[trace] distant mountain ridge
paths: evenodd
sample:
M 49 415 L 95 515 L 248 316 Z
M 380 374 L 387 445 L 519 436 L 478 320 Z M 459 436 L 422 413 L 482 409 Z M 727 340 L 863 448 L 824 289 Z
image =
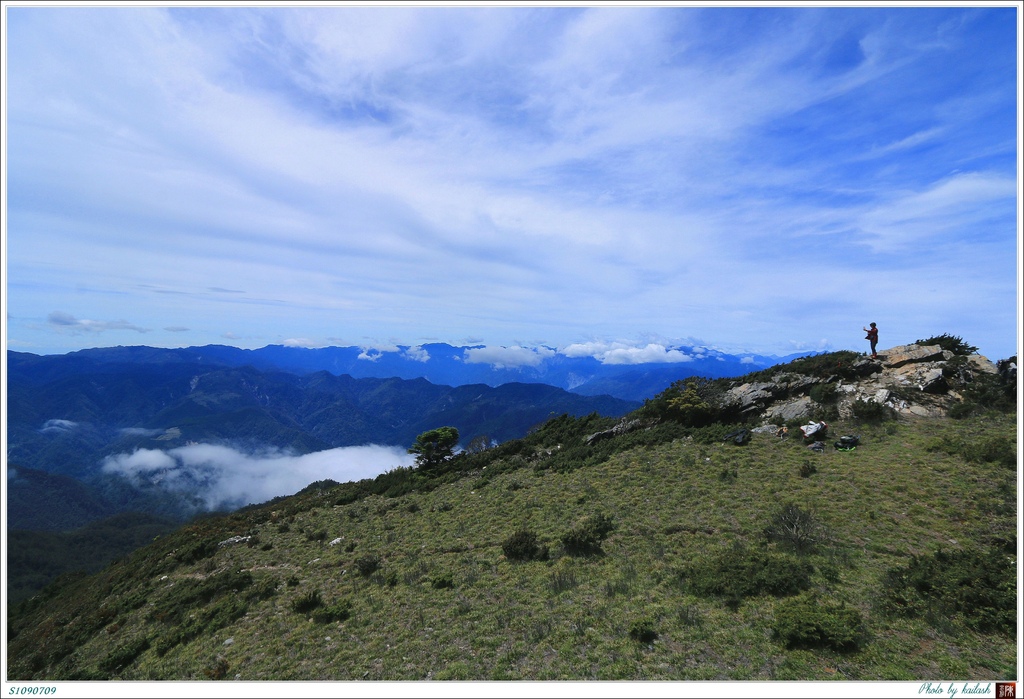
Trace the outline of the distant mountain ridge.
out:
M 161 452 L 192 444 L 226 445 L 245 454 L 273 449 L 300 455 L 341 447 L 375 444 L 408 447 L 420 432 L 443 425 L 458 427 L 464 447 L 477 438 L 496 443 L 523 436 L 531 428 L 559 414 L 621 416 L 640 404 L 607 396 L 583 396 L 542 384 L 508 383 L 494 388 L 479 383 L 455 387 L 434 384 L 422 378 L 359 378 L 322 371 L 304 374 L 231 365 L 215 359 L 195 358 L 187 351 L 116 348 L 113 352 L 94 351 L 51 357 L 8 352 L 8 462 L 14 467 L 70 477 L 90 487 L 84 494 L 66 486 L 60 490 L 77 501 L 66 503 L 66 512 L 118 512 L 137 508 L 166 516 L 183 515 L 170 500 L 154 501 L 154 492 L 139 492 L 103 474 L 101 465 L 108 456 L 145 450 Z M 35 490 L 9 489 L 9 514 L 28 513 L 32 509 L 10 499 Z M 15 517 L 7 522 L 11 528 L 39 527 L 38 518 Z
M 222 345 L 212 345 L 172 349 L 132 346 L 86 349 L 62 355 L 36 355 L 8 352 L 22 363 L 36 365 L 38 374 L 55 378 L 57 373 L 86 365 L 97 371 L 99 366 L 129 362 L 153 364 L 192 363 L 222 366 L 249 366 L 266 371 L 283 371 L 300 375 L 321 371 L 358 378 L 380 378 L 425 379 L 431 383 L 456 387 L 475 383 L 495 387 L 509 383 L 542 383 L 585 396 L 606 395 L 637 402 L 654 396 L 678 379 L 696 375 L 708 378 L 729 378 L 780 364 L 810 353 L 797 353 L 781 357 L 751 354 L 731 355 L 712 349 L 690 346 L 668 347 L 657 346 L 659 355 L 671 361 L 612 363 L 592 356 L 570 356 L 550 348 L 489 348 L 483 345 L 454 346 L 440 342 L 415 346 L 400 345 L 383 350 L 355 346 L 311 348 L 271 345 L 251 350 Z
M 63 529 L 84 524 L 92 518 L 137 508 L 167 516 L 179 516 L 177 505 L 153 493 L 143 493 L 100 476 L 102 459 L 139 450 L 166 450 L 191 443 L 228 444 L 241 450 L 284 449 L 300 454 L 362 444 L 410 445 L 418 433 L 447 423 L 459 428 L 463 447 L 476 438 L 499 442 L 519 437 L 554 414 L 621 416 L 683 377 L 732 377 L 776 363 L 777 358 L 733 356 L 701 348 L 657 348 L 665 357 L 689 361 L 610 364 L 591 356 L 571 356 L 546 348 L 433 345 L 398 346 L 384 350 L 349 347 L 306 348 L 271 345 L 253 351 L 222 345 L 170 349 L 141 346 L 96 347 L 56 356 L 7 351 L 9 463 L 22 470 L 16 495 L 33 492 L 28 483 L 40 483 L 45 474 L 68 476 L 83 487 L 60 486 L 63 517 L 49 520 L 49 528 Z M 28 507 L 11 501 L 11 528 L 48 528 Z

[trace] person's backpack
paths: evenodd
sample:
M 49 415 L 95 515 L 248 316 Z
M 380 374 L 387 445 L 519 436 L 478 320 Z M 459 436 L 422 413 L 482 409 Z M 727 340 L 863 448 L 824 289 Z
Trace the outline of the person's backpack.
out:
M 825 451 L 825 443 L 820 441 L 816 441 L 807 446 L 810 450 L 821 453 Z
M 841 451 L 851 451 L 855 449 L 859 443 L 859 436 L 853 435 L 843 435 L 834 445 L 835 449 Z
M 750 432 L 746 429 L 739 429 L 728 434 L 723 437 L 723 441 L 727 441 L 731 440 L 738 445 L 744 445 L 750 440 Z

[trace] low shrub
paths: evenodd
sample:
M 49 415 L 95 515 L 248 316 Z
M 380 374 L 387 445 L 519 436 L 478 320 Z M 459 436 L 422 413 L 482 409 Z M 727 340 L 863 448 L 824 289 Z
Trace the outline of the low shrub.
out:
M 970 462 L 979 463 L 989 462 L 1015 468 L 1017 462 L 1016 445 L 1014 440 L 1005 435 L 997 435 L 978 440 L 972 440 L 945 435 L 932 441 L 926 448 L 930 451 L 938 451 L 955 456 L 961 456 Z
M 870 400 L 857 399 L 851 407 L 852 413 L 854 418 L 860 421 L 870 423 L 878 423 L 895 417 L 894 411 L 890 408 L 881 403 Z
M 978 462 L 990 462 L 1009 467 L 1015 468 L 1017 463 L 1016 444 L 1015 440 L 1005 435 L 996 435 L 977 441 L 969 442 L 965 455 L 969 461 Z
M 214 555 L 218 548 L 218 542 L 213 540 L 201 540 L 197 541 L 192 541 L 178 549 L 174 554 L 174 559 L 179 563 L 185 565 L 197 562 Z
M 695 444 L 705 444 L 707 445 L 720 443 L 725 440 L 727 434 L 736 430 L 736 426 L 732 424 L 713 423 L 714 424 L 693 428 L 688 431 L 688 435 Z
M 225 596 L 238 597 L 238 593 L 249 590 L 255 580 L 249 571 L 237 571 L 229 570 L 201 579 L 183 579 L 170 588 L 157 600 L 153 603 L 149 615 L 150 619 L 169 624 L 179 624 L 198 607 Z
M 327 623 L 344 621 L 350 618 L 352 609 L 352 605 L 351 601 L 344 599 L 329 605 L 324 605 L 313 608 L 311 617 L 315 622 L 323 624 Z
M 960 418 L 983 414 L 989 410 L 1008 412 L 1016 411 L 1016 372 L 1008 367 L 1015 366 L 1015 357 L 1011 360 L 999 360 L 997 373 L 982 371 L 965 356 L 957 356 L 946 362 L 942 373 L 949 385 L 961 395 L 962 401 L 951 406 L 949 413 L 951 417 Z
M 699 596 L 722 598 L 732 608 L 737 607 L 743 598 L 761 595 L 788 596 L 809 588 L 814 567 L 808 562 L 789 554 L 750 549 L 742 546 L 736 546 L 712 556 L 710 560 L 702 559 L 695 562 L 685 569 L 682 574 L 683 582 L 690 592 Z
M 847 350 L 842 350 L 834 352 L 817 354 L 799 358 L 783 365 L 761 370 L 745 375 L 737 380 L 743 383 L 759 381 L 772 381 L 779 371 L 824 379 L 835 377 L 849 380 L 860 376 L 861 369 L 854 365 L 861 359 L 858 352 Z
M 808 395 L 815 402 L 821 404 L 832 404 L 836 402 L 838 398 L 838 388 L 836 383 L 818 383 L 811 387 Z
M 1009 635 L 1016 634 L 1017 613 L 1016 556 L 1007 554 L 995 548 L 969 548 L 949 552 L 940 550 L 930 555 L 914 556 L 907 565 L 890 569 L 885 575 L 882 606 L 884 610 L 894 615 L 924 618 L 935 625 L 955 621 L 982 632 L 997 632 Z
M 453 589 L 455 585 L 452 575 L 448 574 L 437 574 L 431 578 L 431 587 L 434 589 Z
M 378 570 L 381 566 L 381 560 L 379 556 L 373 555 L 359 557 L 355 562 L 356 567 L 360 574 L 365 577 L 368 577 Z
M 955 355 L 965 356 L 977 352 L 978 348 L 967 343 L 960 337 L 945 333 L 941 335 L 915 341 L 915 344 L 922 346 L 938 346 L 942 349 L 951 352 Z
M 149 639 L 145 637 L 142 637 L 130 640 L 112 650 L 99 664 L 100 670 L 111 673 L 115 673 L 125 668 L 133 663 L 139 655 L 140 655 L 150 647 Z
M 248 610 L 247 600 L 237 596 L 225 596 L 215 603 L 206 608 L 181 618 L 180 623 L 156 639 L 155 648 L 158 656 L 163 656 L 177 645 L 186 644 L 202 635 L 211 633 L 227 626 L 244 616 Z
M 502 543 L 502 550 L 508 560 L 517 561 L 546 560 L 548 556 L 547 547 L 541 545 L 535 533 L 526 528 L 518 530 Z
M 292 601 L 291 607 L 294 612 L 301 614 L 306 614 L 322 606 L 323 602 L 319 590 L 312 590 L 299 597 Z
M 784 504 L 776 509 L 772 514 L 768 525 L 764 528 L 763 533 L 766 539 L 798 553 L 804 554 L 813 552 L 817 547 L 828 539 L 828 532 L 813 514 L 794 504 Z M 812 464 L 809 469 L 815 469 Z
M 579 581 L 575 571 L 571 569 L 561 569 L 552 572 L 549 579 L 549 586 L 553 593 L 558 594 L 562 592 L 570 590 L 578 586 Z
M 947 411 L 947 415 L 952 419 L 961 420 L 981 414 L 983 410 L 980 405 L 970 402 L 957 402 L 950 405 Z
M 317 531 L 306 532 L 306 539 L 312 542 L 322 543 L 327 540 L 328 535 L 325 530 L 317 530 Z
M 614 524 L 611 518 L 601 513 L 585 518 L 561 537 L 561 543 L 566 553 L 570 555 L 596 555 L 602 552 L 601 545 L 610 532 L 614 530 Z
M 653 622 L 649 619 L 642 619 L 636 621 L 630 626 L 629 633 L 630 638 L 640 643 L 651 643 L 658 638 L 658 633 L 655 631 Z
M 230 668 L 230 666 L 224 657 L 219 657 L 215 660 L 214 664 L 203 669 L 203 673 L 205 677 L 210 680 L 219 680 L 224 678 L 227 674 Z
M 802 595 L 791 599 L 782 600 L 776 604 L 772 628 L 777 638 L 789 648 L 826 648 L 842 652 L 859 650 L 865 636 L 863 619 L 860 612 L 842 603 L 823 601 L 812 595 Z

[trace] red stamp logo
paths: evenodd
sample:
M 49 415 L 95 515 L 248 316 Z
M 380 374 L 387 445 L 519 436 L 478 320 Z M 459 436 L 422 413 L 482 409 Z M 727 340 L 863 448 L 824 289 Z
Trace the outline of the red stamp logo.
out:
M 997 699 L 1016 699 L 1015 682 L 997 682 L 995 695 Z

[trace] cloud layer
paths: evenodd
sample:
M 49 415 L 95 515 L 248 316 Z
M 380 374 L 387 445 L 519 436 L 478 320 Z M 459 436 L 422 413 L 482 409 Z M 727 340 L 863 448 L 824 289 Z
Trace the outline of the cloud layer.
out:
M 109 456 L 103 462 L 102 471 L 107 474 L 123 476 L 137 487 L 155 487 L 196 498 L 209 510 L 232 509 L 249 504 L 265 502 L 275 497 L 294 494 L 312 482 L 329 479 L 339 482 L 356 481 L 376 476 L 398 467 L 410 467 L 414 462 L 414 458 L 401 448 L 375 445 L 339 448 L 302 455 L 296 455 L 275 451 L 249 455 L 224 445 L 194 444 L 167 450 L 139 449 L 133 452 Z
M 81 348 L 101 336 L 112 344 L 139 341 L 166 346 L 230 343 L 373 346 L 371 338 L 398 337 L 403 345 L 482 338 L 520 366 L 546 349 L 626 337 L 699 337 L 706 344 L 770 354 L 801 347 L 860 348 L 862 325 L 878 321 L 883 346 L 951 331 L 998 358 L 1015 352 L 1017 281 L 1017 39 L 1014 7 L 455 7 L 422 5 L 274 7 L 7 7 L 7 315 L 11 348 L 47 353 Z M 683 360 L 639 341 L 610 351 L 602 361 Z

